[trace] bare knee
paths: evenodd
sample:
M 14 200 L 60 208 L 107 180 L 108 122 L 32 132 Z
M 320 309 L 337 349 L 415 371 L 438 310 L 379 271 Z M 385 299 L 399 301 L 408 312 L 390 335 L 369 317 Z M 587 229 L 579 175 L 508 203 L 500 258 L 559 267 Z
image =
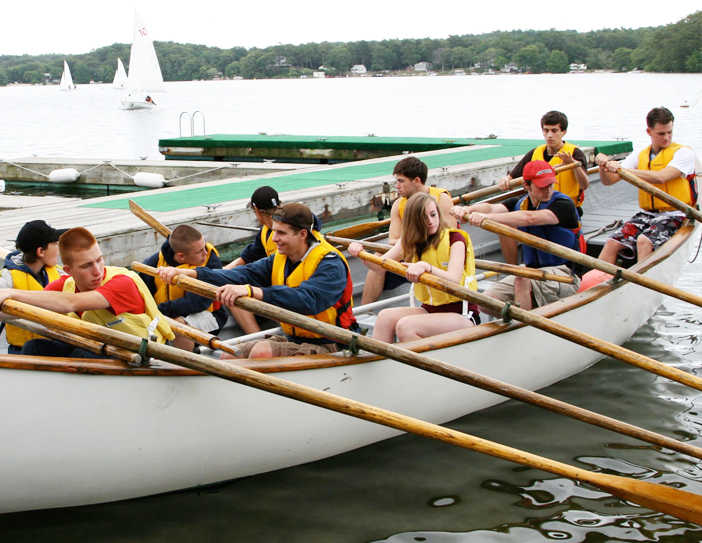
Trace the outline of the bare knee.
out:
M 652 253 L 654 248 L 652 243 L 645 235 L 641 235 L 636 239 L 637 251 L 637 260 L 641 260 L 647 257 Z
M 401 318 L 397 323 L 395 327 L 395 333 L 399 342 L 403 342 L 412 341 L 418 339 L 421 337 L 417 332 L 416 323 L 413 323 L 411 318 Z
M 619 252 L 624 246 L 618 242 L 612 239 L 608 239 L 599 256 L 599 259 L 612 264 L 616 264 L 617 259 Z
M 251 350 L 249 356 L 250 359 L 255 358 L 271 358 L 273 355 L 271 344 L 267 341 L 259 341 Z

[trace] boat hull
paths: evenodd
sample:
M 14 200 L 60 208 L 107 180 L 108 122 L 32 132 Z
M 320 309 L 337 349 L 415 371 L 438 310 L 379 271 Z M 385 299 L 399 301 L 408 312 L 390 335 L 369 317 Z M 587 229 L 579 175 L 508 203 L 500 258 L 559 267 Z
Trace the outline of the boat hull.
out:
M 5 445 L 0 450 L 0 512 L 71 506 L 119 500 L 204 485 L 306 463 L 358 448 L 399 434 L 394 430 L 212 377 L 196 375 L 166 376 L 89 374 L 11 369 L 0 367 L 0 408 L 5 415 L 0 422 L 0 431 Z M 441 424 L 505 400 L 501 397 L 387 359 L 359 364 L 277 373 L 277 377 L 432 422 Z M 501 333 L 433 350 L 426 353 L 440 360 L 535 391 L 581 371 L 602 357 L 597 353 L 533 328 L 510 325 Z M 581 305 L 553 316 L 554 320 L 613 343 L 622 344 L 657 310 L 663 295 L 626 282 L 613 289 L 603 286 L 576 296 Z M 683 268 L 688 251 L 684 245 L 647 272 L 648 276 L 672 284 Z M 560 301 L 537 311 L 548 314 L 566 302 Z
M 121 103 L 123 109 L 127 109 L 131 110 L 136 109 L 150 109 L 156 106 L 155 104 L 141 100 L 122 100 Z

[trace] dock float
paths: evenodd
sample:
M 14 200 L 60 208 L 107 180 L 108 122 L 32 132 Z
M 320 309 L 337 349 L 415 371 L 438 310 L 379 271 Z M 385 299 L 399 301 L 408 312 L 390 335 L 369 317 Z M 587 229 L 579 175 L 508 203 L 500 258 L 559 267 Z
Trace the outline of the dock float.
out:
M 215 164 L 198 161 L 188 161 L 168 162 L 164 160 L 120 160 L 40 158 L 32 157 L 10 160 L 0 160 L 0 178 L 7 183 L 34 184 L 58 184 L 51 180 L 52 172 L 74 171 L 79 176 L 74 180 L 68 176 L 57 183 L 91 187 L 95 186 L 132 191 L 142 188 L 155 188 L 144 185 L 140 188 L 137 176 L 159 176 L 163 181 L 161 185 L 176 186 L 201 183 L 207 181 L 262 175 L 269 173 L 287 172 L 302 167 L 296 164 L 246 163 L 231 161 Z
M 243 162 L 280 162 L 314 164 L 333 164 L 407 154 L 472 146 L 498 145 L 503 150 L 514 148 L 508 153 L 514 155 L 521 154 L 526 140 L 499 139 L 495 137 L 481 138 L 384 137 L 369 136 L 308 136 L 277 134 L 270 135 L 262 133 L 255 135 L 220 134 L 159 139 L 159 151 L 169 160 L 207 160 L 216 161 L 233 160 Z M 529 150 L 544 141 L 529 142 Z
M 112 265 L 128 265 L 134 260 L 143 260 L 159 248 L 163 239 L 131 214 L 127 200 L 133 199 L 162 223 L 172 229 L 179 224 L 209 223 L 195 226 L 216 246 L 249 238 L 251 234 L 217 226 L 222 225 L 257 226 L 254 215 L 246 206 L 254 190 L 261 185 L 271 185 L 280 193 L 282 202 L 298 201 L 305 203 L 322 221 L 326 229 L 344 221 L 376 220 L 378 213 L 389 208 L 397 195 L 392 171 L 395 164 L 403 155 L 332 165 L 307 167 L 293 172 L 287 171 L 144 191 L 79 201 L 71 201 L 30 208 L 4 211 L 0 215 L 0 245 L 11 248 L 17 233 L 25 222 L 38 218 L 44 219 L 56 228 L 83 226 L 90 230 L 99 241 L 107 262 Z M 425 152 L 415 154 L 429 166 L 428 184 L 447 188 L 454 196 L 494 184 L 507 173 L 526 152 L 543 141 L 539 140 L 513 140 L 502 146 L 499 140 L 488 140 L 479 145 Z M 591 164 L 597 151 L 621 157 L 632 151 L 631 142 L 578 142 Z

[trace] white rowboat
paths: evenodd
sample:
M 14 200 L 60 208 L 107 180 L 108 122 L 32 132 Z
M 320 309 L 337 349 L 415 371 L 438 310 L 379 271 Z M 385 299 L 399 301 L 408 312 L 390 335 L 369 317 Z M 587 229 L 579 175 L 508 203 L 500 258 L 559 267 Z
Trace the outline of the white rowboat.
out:
M 0 449 L 0 512 L 5 512 L 99 503 L 188 488 L 275 470 L 324 458 L 395 436 L 397 431 L 166 364 L 149 368 L 130 368 L 121 362 L 49 359 L 8 356 L 0 356 L 0 408 L 8 415 L 0 420 L 0 430 L 5 446 Z M 443 423 L 497 403 L 505 398 L 391 361 L 365 356 L 355 357 L 340 355 L 248 362 L 248 366 L 294 382 L 435 423 Z M 595 363 L 601 355 L 575 344 L 518 323 L 507 324 L 498 321 L 409 344 L 437 359 L 535 391 L 579 372 Z M 620 345 L 651 317 L 662 301 L 663 295 L 622 281 L 615 285 L 606 283 L 536 311 L 560 323 Z M 694 228 L 685 225 L 674 238 L 633 269 L 670 285 L 675 282 L 685 263 Z

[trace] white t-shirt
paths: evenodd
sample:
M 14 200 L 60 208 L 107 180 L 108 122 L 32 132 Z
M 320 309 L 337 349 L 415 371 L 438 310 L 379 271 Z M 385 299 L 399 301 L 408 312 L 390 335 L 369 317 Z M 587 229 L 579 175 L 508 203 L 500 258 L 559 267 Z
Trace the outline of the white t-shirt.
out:
M 682 147 L 676 151 L 671 161 L 666 167 L 673 167 L 680 171 L 683 177 L 687 177 L 695 172 L 695 154 L 689 147 Z M 620 163 L 621 167 L 629 169 L 638 169 L 640 150 L 629 155 Z

